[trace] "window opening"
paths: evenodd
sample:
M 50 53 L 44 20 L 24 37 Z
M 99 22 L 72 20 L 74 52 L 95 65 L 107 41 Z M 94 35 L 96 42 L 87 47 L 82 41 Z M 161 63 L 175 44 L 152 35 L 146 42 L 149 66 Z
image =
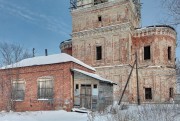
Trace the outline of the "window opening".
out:
M 79 89 L 79 85 L 77 83 L 76 85 L 76 89 Z
M 94 89 L 97 89 L 97 84 L 94 84 L 93 88 L 94 86 Z
M 102 20 L 102 16 L 98 16 L 98 21 L 101 22 Z
M 168 47 L 168 60 L 171 60 L 171 47 Z
M 150 46 L 146 46 L 145 48 L 144 46 L 144 60 L 152 59 L 151 58 Z
M 101 60 L 102 58 L 102 47 L 101 46 L 97 46 L 96 49 L 96 60 Z
M 173 88 L 170 88 L 169 91 L 169 97 L 172 98 L 173 96 Z
M 94 0 L 94 5 L 100 4 L 103 3 L 108 2 L 108 0 Z
M 146 100 L 151 99 L 152 99 L 152 89 L 150 88 L 145 88 L 145 99 L 148 99 Z

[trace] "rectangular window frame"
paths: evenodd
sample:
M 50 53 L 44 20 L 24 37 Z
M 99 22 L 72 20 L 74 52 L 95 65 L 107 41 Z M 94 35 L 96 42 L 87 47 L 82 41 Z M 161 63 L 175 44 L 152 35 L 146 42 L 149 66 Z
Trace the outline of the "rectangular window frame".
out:
M 151 58 L 151 46 L 149 45 L 145 46 L 144 47 L 144 60 L 150 60 Z
M 145 100 L 152 100 L 153 99 L 152 92 L 152 88 L 145 88 Z
M 13 101 L 24 101 L 25 95 L 25 81 L 20 81 L 16 80 L 18 81 L 12 81 L 12 97 Z M 20 84 L 23 84 L 22 89 L 18 89 L 20 88 Z
M 54 97 L 54 80 L 50 78 L 48 79 L 39 79 L 37 82 L 38 86 L 37 84 L 38 88 L 38 91 L 37 96 L 38 100 L 52 100 Z M 48 81 L 52 81 L 50 83 L 53 85 L 49 87 L 48 87 L 47 83 L 48 85 Z M 41 87 L 40 84 L 41 82 L 42 84 L 41 85 L 45 87 Z
M 102 60 L 102 46 L 96 46 L 96 60 Z

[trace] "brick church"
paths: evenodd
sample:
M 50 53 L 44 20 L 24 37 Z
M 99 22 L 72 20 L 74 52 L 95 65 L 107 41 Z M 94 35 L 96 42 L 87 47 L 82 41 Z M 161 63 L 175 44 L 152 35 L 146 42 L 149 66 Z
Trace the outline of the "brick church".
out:
M 176 39 L 177 34 L 174 28 L 170 26 L 164 25 L 156 25 L 140 28 L 141 14 L 141 5 L 140 0 L 77 0 L 77 2 L 71 0 L 72 28 L 72 39 L 62 42 L 60 46 L 61 51 L 67 53 L 93 67 L 97 70 L 97 73 L 103 77 L 113 81 L 118 84 L 114 88 L 114 99 L 118 101 L 127 81 L 129 75 L 133 64 L 135 60 L 135 53 L 137 52 L 139 87 L 139 98 L 142 103 L 162 103 L 169 102 L 170 99 L 173 98 L 176 91 L 175 59 Z M 127 101 L 131 103 L 137 103 L 137 78 L 135 68 L 134 68 L 133 72 L 123 98 L 123 101 Z
M 131 71 L 132 67 L 134 68 L 123 97 L 123 102 L 137 103 L 137 89 L 139 89 L 139 98 L 141 103 L 169 103 L 170 99 L 174 97 L 176 90 L 175 59 L 176 37 L 176 30 L 170 26 L 164 25 L 155 25 L 142 28 L 140 27 L 141 15 L 141 9 L 140 0 L 70 0 L 71 5 L 72 23 L 72 38 L 68 40 L 61 42 L 60 47 L 62 53 L 53 55 L 29 58 L 8 66 L 0 68 L 0 110 L 30 111 L 41 110 L 51 110 L 62 109 L 70 111 L 74 107 L 100 110 L 111 104 L 114 101 L 119 101 L 121 95 Z M 137 60 L 137 68 L 132 66 L 135 60 Z M 137 84 L 137 75 L 135 70 L 138 70 L 138 75 L 139 81 Z M 134 54 L 137 53 L 137 59 Z M 136 87 L 138 83 L 139 88 Z

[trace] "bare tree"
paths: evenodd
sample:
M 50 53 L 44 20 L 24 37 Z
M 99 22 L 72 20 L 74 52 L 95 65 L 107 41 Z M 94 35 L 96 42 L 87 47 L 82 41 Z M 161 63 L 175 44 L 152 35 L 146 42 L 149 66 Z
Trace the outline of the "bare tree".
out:
M 4 42 L 1 42 L 0 45 L 0 54 L 3 67 L 4 66 L 12 64 L 17 62 L 23 59 L 27 58 L 32 57 L 32 54 L 29 53 L 27 49 L 25 49 L 20 45 L 13 44 Z
M 4 99 L 3 97 L 4 103 L 5 101 L 7 106 L 6 109 L 7 111 L 14 110 L 14 106 L 15 102 L 13 101 L 13 97 L 15 96 L 13 92 L 13 81 L 18 81 L 19 79 L 19 70 L 18 68 L 14 69 L 13 64 L 23 59 L 28 58 L 33 56 L 27 51 L 29 50 L 25 49 L 20 45 L 12 44 L 4 42 L 1 42 L 0 45 L 0 52 L 1 62 L 1 66 L 4 66 L 5 68 L 5 70 L 1 70 L 0 77 L 0 88 L 2 96 L 4 96 L 8 99 Z M 9 67 L 9 65 L 12 66 L 13 67 L 7 68 L 6 67 L 7 66 Z
M 169 16 L 170 14 L 169 18 L 170 18 L 169 22 L 171 22 L 169 24 L 175 25 L 179 25 L 180 23 L 180 0 L 162 0 L 162 3 L 165 9 L 166 8 L 169 12 Z

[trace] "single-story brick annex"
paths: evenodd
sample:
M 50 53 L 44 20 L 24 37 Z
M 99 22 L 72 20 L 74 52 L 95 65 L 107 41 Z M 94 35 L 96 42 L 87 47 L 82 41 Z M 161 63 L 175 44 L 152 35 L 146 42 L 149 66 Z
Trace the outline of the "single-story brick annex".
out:
M 103 78 L 96 74 L 95 73 L 95 69 L 89 66 L 77 59 L 64 53 L 52 55 L 36 57 L 25 59 L 12 65 L 1 68 L 0 73 L 0 110 L 28 111 L 51 110 L 63 109 L 70 111 L 74 107 L 84 107 L 90 109 L 99 109 L 103 107 L 112 103 L 113 95 L 113 82 L 109 80 Z

